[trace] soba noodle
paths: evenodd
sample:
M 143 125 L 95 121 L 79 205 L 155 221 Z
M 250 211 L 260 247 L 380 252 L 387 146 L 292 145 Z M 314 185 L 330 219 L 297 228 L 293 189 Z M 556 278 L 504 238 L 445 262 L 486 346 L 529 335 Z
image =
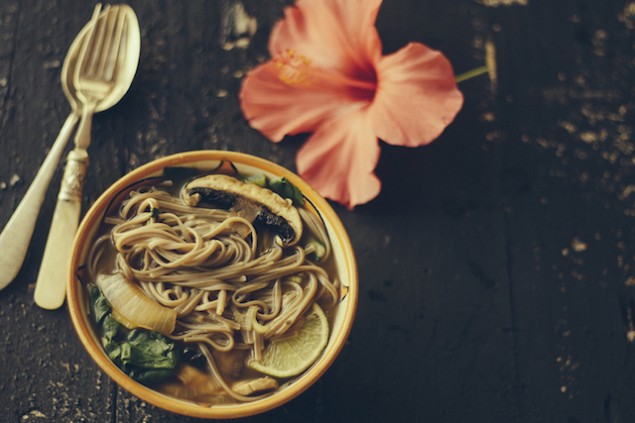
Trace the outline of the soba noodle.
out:
M 100 273 L 120 270 L 130 280 L 137 282 L 149 298 L 177 312 L 176 330 L 167 336 L 173 340 L 197 346 L 207 362 L 209 371 L 231 398 L 240 401 L 252 400 L 258 397 L 241 395 L 233 391 L 219 370 L 212 351 L 226 352 L 248 350 L 253 358 L 260 359 L 269 340 L 290 336 L 289 332 L 316 301 L 332 305 L 338 301 L 338 282 L 332 280 L 327 271 L 309 258 L 316 251 L 313 243 L 300 243 L 291 247 L 283 247 L 273 233 L 255 227 L 249 220 L 225 210 L 190 206 L 161 188 L 154 188 L 132 191 L 122 204 L 116 216 L 107 216 L 103 222 L 113 228 L 97 239 L 89 256 L 89 272 L 94 279 Z M 326 247 L 321 263 L 328 261 L 330 246 L 326 232 L 320 219 L 311 212 L 299 208 L 304 230 Z

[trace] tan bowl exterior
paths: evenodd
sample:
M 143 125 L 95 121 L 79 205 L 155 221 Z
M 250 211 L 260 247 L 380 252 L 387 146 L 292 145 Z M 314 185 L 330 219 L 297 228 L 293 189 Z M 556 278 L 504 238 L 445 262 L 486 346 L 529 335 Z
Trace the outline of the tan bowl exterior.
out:
M 297 396 L 319 379 L 333 362 L 343 346 L 351 329 L 357 305 L 358 291 L 358 281 L 357 268 L 353 250 L 344 227 L 329 203 L 297 175 L 269 161 L 242 153 L 221 151 L 195 151 L 165 157 L 144 165 L 121 178 L 102 194 L 86 214 L 78 230 L 73 247 L 67 289 L 67 300 L 70 314 L 79 338 L 90 355 L 104 372 L 123 388 L 144 401 L 172 412 L 188 416 L 217 419 L 235 418 L 258 414 L 282 405 Z M 242 166 L 260 169 L 266 173 L 285 177 L 302 191 L 322 215 L 327 224 L 340 270 L 338 274 L 341 282 L 349 288 L 338 306 L 332 332 L 327 347 L 319 360 L 295 381 L 269 397 L 248 403 L 206 407 L 167 396 L 138 383 L 123 373 L 106 355 L 87 315 L 87 293 L 76 276 L 76 271 L 84 262 L 88 243 L 112 198 L 133 183 L 161 171 L 164 167 L 191 165 L 196 162 L 197 167 L 204 167 L 205 162 L 217 163 L 221 160 L 232 161 L 238 168 Z

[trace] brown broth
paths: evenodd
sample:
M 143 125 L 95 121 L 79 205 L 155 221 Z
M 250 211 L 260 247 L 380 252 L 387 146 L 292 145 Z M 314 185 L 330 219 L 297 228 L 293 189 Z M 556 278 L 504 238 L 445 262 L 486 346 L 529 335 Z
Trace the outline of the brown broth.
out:
M 240 351 L 223 353 L 214 350 L 213 354 L 222 376 L 226 383 L 231 386 L 233 382 L 261 377 L 264 375 L 248 367 L 245 362 L 249 357 L 249 351 Z M 205 400 L 199 395 L 195 393 L 196 389 L 191 390 L 175 377 L 157 385 L 150 385 L 156 390 L 201 404 L 209 405 L 236 402 L 233 398 L 229 397 L 221 390 L 216 394 L 204 395 Z M 103 255 L 99 261 L 98 273 L 112 274 L 116 267 L 115 259 L 116 252 L 111 240 L 102 246 Z M 332 332 L 333 321 L 332 317 L 335 312 L 335 307 L 324 301 L 319 301 L 329 321 L 329 327 Z M 186 177 L 174 180 L 169 185 L 162 184 L 162 189 L 169 188 L 173 196 L 177 191 L 185 183 Z M 192 363 L 186 363 L 203 372 L 209 372 L 207 363 L 199 357 L 193 359 Z M 324 268 L 331 277 L 336 274 L 333 257 L 329 257 L 325 263 L 320 263 L 320 267 Z M 95 240 L 104 235 L 108 235 L 114 225 L 107 223 L 103 220 L 96 235 Z M 232 359 L 231 354 L 241 356 L 233 359 L 241 364 L 239 369 L 231 371 L 224 362 Z M 288 380 L 279 380 L 281 390 L 289 381 L 301 376 L 300 375 Z M 109 211 L 116 213 L 121 205 L 112 204 Z M 179 348 L 184 349 L 190 344 L 178 341 Z M 177 392 L 179 383 L 182 387 L 183 395 Z M 241 337 L 240 333 L 236 332 L 234 337 Z M 305 224 L 305 231 L 309 231 Z M 224 356 L 229 353 L 229 358 Z M 303 235 L 303 241 L 307 235 Z M 195 394 L 189 394 L 194 390 Z M 158 182 L 155 178 L 153 182 Z M 267 229 L 257 229 L 261 231 Z M 315 234 L 310 234 L 316 238 Z

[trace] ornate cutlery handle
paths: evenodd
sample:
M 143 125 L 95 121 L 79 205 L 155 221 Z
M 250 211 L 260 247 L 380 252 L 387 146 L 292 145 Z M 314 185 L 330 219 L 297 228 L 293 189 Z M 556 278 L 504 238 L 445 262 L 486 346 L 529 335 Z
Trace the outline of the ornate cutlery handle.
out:
M 42 164 L 29 188 L 0 235 L 0 269 L 0 290 L 12 281 L 18 273 L 23 263 L 35 226 L 40 209 L 50 182 L 69 138 L 79 117 L 77 113 L 72 112 L 68 117 L 62 127 L 59 134 L 46 158 Z
M 59 200 L 81 202 L 84 184 L 86 178 L 86 174 L 89 161 L 88 155 L 85 149 L 76 148 L 69 153 L 65 169 L 62 183 L 58 197 Z
M 66 281 L 69 276 L 69 268 L 68 264 L 73 242 L 79 221 L 83 188 L 89 161 L 87 151 L 81 148 L 76 148 L 69 153 L 60 190 L 36 284 L 34 295 L 35 304 L 46 309 L 57 309 L 64 303 Z

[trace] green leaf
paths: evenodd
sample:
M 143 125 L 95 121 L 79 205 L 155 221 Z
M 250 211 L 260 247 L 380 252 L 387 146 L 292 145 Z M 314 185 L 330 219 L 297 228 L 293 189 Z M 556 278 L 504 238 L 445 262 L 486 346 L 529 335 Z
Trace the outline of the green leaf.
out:
M 89 284 L 87 288 L 91 299 L 93 304 L 93 308 L 95 320 L 96 324 L 100 324 L 106 315 L 110 313 L 111 309 L 105 298 L 102 294 L 99 288 L 94 284 Z
M 96 285 L 90 284 L 88 288 L 96 320 L 101 326 L 101 342 L 110 359 L 127 374 L 134 379 L 145 384 L 157 383 L 173 375 L 176 368 L 181 362 L 181 355 L 176 343 L 173 342 L 159 333 L 142 329 L 137 329 L 129 331 L 112 317 L 110 307 L 99 289 Z
M 282 197 L 291 199 L 295 206 L 304 206 L 304 198 L 301 191 L 291 183 L 284 177 L 272 179 L 269 183 L 269 188 L 278 194 Z
M 130 352 L 129 363 L 141 368 L 152 369 L 162 368 L 173 369 L 180 363 L 180 358 L 174 343 L 169 341 L 162 335 L 156 332 L 141 330 L 132 330 L 128 337 L 128 342 L 131 348 Z
M 126 340 L 120 343 L 118 349 L 113 351 L 111 355 L 111 359 L 130 376 L 136 380 L 143 383 L 155 383 L 173 375 L 176 368 L 181 362 L 179 350 L 176 348 L 176 344 L 170 341 L 162 335 L 160 333 L 137 329 L 129 333 Z
M 263 188 L 267 188 L 267 177 L 263 174 L 255 174 L 257 175 L 253 175 L 247 176 L 244 180 L 244 182 L 253 184 Z
M 102 336 L 109 341 L 113 341 L 118 333 L 121 327 L 122 327 L 120 323 L 115 320 L 112 316 L 109 315 L 104 318 L 104 320 L 102 324 L 103 332 Z
M 116 341 L 116 337 L 120 331 L 122 327 L 116 320 L 109 315 L 108 315 L 103 319 L 102 326 L 102 335 L 101 339 L 103 347 L 110 356 L 113 352 L 119 348 L 119 343 Z
M 132 368 L 128 370 L 128 375 L 138 382 L 148 385 L 155 384 L 163 381 L 171 377 L 174 373 L 174 369 L 144 369 Z

